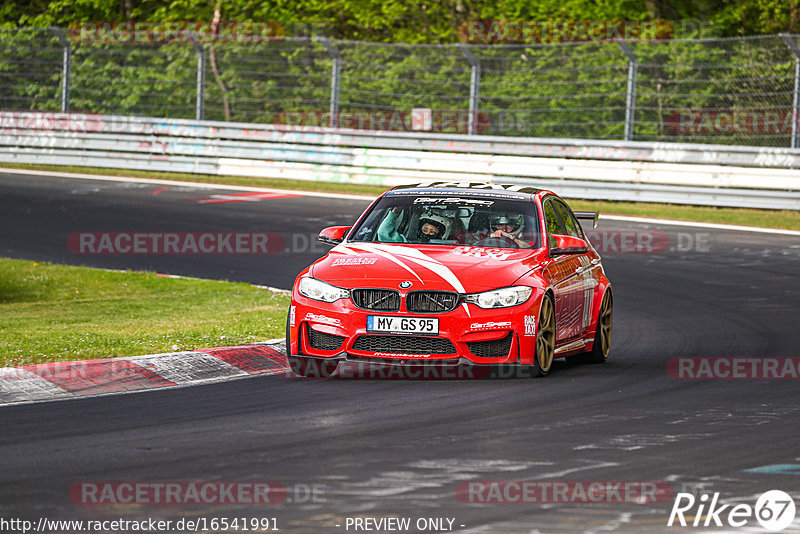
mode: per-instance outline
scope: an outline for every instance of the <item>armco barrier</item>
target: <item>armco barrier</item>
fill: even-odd
[[[26,112],[0,112],[0,162],[70,165],[339,182],[389,186],[420,181],[494,181],[551,188],[567,197],[800,210],[800,150],[709,145],[495,137],[350,130],[98,115]]]

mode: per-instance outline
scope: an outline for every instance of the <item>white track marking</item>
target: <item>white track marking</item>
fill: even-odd
[[[19,174],[50,177],[80,179],[128,183],[139,183],[210,189],[263,192],[271,192],[285,194],[292,194],[300,196],[330,198],[372,201],[376,196],[354,195],[322,192],[300,191],[231,185],[182,181],[101,175],[44,171],[37,171],[18,169],[9,169],[0,167],[0,174]]]
[[[702,222],[683,221],[662,219],[655,219],[635,217],[610,215],[603,215],[601,212],[599,226],[603,220],[610,220],[641,223],[660,225],[666,225],[690,227],[697,227],[724,230],[765,233],[795,236],[800,236],[800,231],[780,229],[754,227],[737,225],[732,225]]]

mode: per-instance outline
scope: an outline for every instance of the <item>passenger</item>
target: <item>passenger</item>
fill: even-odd
[[[401,207],[394,207],[386,216],[380,224],[376,233],[378,242],[382,242],[393,243],[398,242],[407,243],[409,240],[396,229],[397,223],[403,211]]]
[[[419,224],[418,239],[420,243],[428,243],[432,239],[446,239],[450,225],[450,221],[446,218],[432,213],[425,213],[420,218]]]
[[[417,241],[421,243],[428,243],[432,239],[445,239],[450,227],[450,222],[447,218],[428,212],[424,212],[420,217],[416,235]],[[397,224],[403,211],[401,207],[396,207],[389,212],[379,226],[377,232],[377,238],[379,242],[396,243],[405,243],[409,242],[408,238],[397,230]]]

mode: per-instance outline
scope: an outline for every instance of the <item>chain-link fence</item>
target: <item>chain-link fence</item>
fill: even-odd
[[[690,142],[783,147],[800,145],[797,127],[799,75],[797,37],[787,35],[721,39],[509,45],[415,45],[290,38],[253,44],[184,42],[168,44],[89,43],[71,39],[66,31],[51,29],[0,29],[0,111],[46,110],[174,118],[187,118],[312,126],[335,126],[373,130],[410,130],[487,135]]]

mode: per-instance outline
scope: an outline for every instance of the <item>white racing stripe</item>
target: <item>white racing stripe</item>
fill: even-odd
[[[357,243],[359,244],[347,243],[355,249],[379,255],[388,259],[402,266],[410,272],[422,283],[422,280],[412,269],[395,256],[399,256],[406,260],[413,262],[435,273],[451,285],[459,293],[466,293],[465,288],[456,275],[447,266],[416,249],[394,245],[367,243]],[[467,316],[471,316],[469,309],[466,303],[462,303],[463,308]],[[340,245],[339,249],[343,249],[357,255],[358,252],[346,247]]]
[[[413,269],[392,255],[380,250],[363,250],[363,252],[370,252],[385,258],[399,265],[408,271],[422,283],[422,280]],[[340,245],[337,249],[337,251],[343,252],[348,255],[360,255],[360,252]]]
[[[440,262],[426,255],[417,249],[393,245],[368,243],[360,243],[354,246],[351,242],[350,246],[368,252],[381,255],[406,267],[397,257],[413,262],[433,272],[449,283],[457,292],[464,293],[466,290],[456,275],[446,266]],[[422,282],[421,278],[414,273],[417,278]]]

